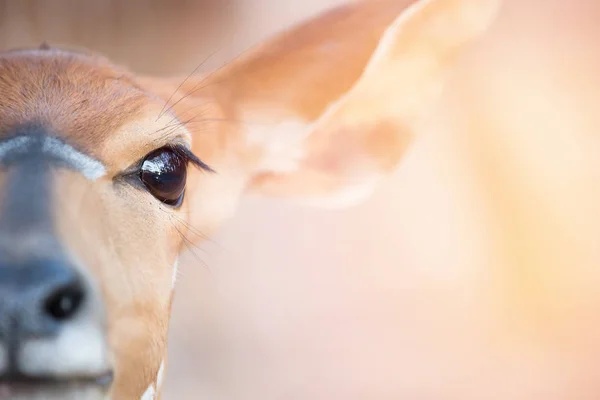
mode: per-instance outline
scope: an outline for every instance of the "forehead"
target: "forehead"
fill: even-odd
[[[153,106],[157,106],[157,100],[136,85],[129,73],[112,65],[106,60],[100,57],[54,50],[34,50],[30,51],[13,51],[0,54],[0,138],[11,136],[19,126],[26,125],[42,126],[54,135],[65,138],[90,154],[117,135],[120,127],[138,118],[141,113]]]

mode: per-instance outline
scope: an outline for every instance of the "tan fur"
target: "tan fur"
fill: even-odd
[[[12,127],[27,123],[40,124],[75,147],[105,163],[108,175],[92,183],[74,171],[61,171],[56,178],[56,213],[64,243],[100,288],[107,309],[109,337],[116,375],[112,399],[137,399],[155,379],[166,352],[166,340],[172,292],[171,281],[173,262],[184,245],[183,235],[200,242],[195,231],[209,232],[233,213],[238,197],[246,190],[272,195],[326,201],[337,196],[364,197],[379,177],[396,167],[423,116],[435,101],[436,94],[455,52],[490,23],[495,0],[428,0],[413,5],[405,15],[406,1],[374,0],[348,5],[293,29],[242,56],[227,67],[205,77],[192,77],[173,95],[181,79],[164,80],[134,76],[98,56],[46,49],[0,53],[0,133],[7,134]],[[195,154],[217,171],[216,175],[190,169],[186,199],[182,209],[174,210],[162,205],[145,192],[113,181],[116,175],[154,149],[174,139],[192,143]]]

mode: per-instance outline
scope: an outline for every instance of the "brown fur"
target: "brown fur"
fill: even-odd
[[[149,101],[149,96],[134,85],[130,75],[123,70],[115,67],[107,60],[99,56],[44,49],[40,50],[19,50],[2,54],[0,58],[0,68],[2,72],[0,76],[0,131],[5,132],[14,126],[26,123],[34,123],[47,126],[57,135],[66,137],[87,152],[97,157],[97,147],[126,122],[137,117],[140,108]]]

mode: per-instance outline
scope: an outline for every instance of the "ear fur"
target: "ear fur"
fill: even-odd
[[[208,114],[224,121],[237,121],[219,129],[219,134],[227,136],[228,152],[235,154],[246,175],[245,184],[248,191],[270,196],[291,197],[322,205],[350,204],[367,197],[380,177],[393,170],[400,161],[423,118],[435,103],[447,71],[462,48],[484,32],[493,19],[500,0],[422,0],[411,3],[405,0],[363,0],[340,7],[293,28],[256,48],[207,77],[189,79],[180,90],[186,96],[175,110],[184,121],[189,117],[183,106],[190,108],[194,102],[211,103]],[[203,143],[193,147],[201,153]],[[172,93],[173,86],[163,93]]]

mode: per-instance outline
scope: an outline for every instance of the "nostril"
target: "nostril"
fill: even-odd
[[[45,312],[57,321],[62,321],[67,320],[73,317],[81,306],[84,300],[85,295],[82,286],[78,283],[75,283],[63,286],[52,292],[45,302]]]

